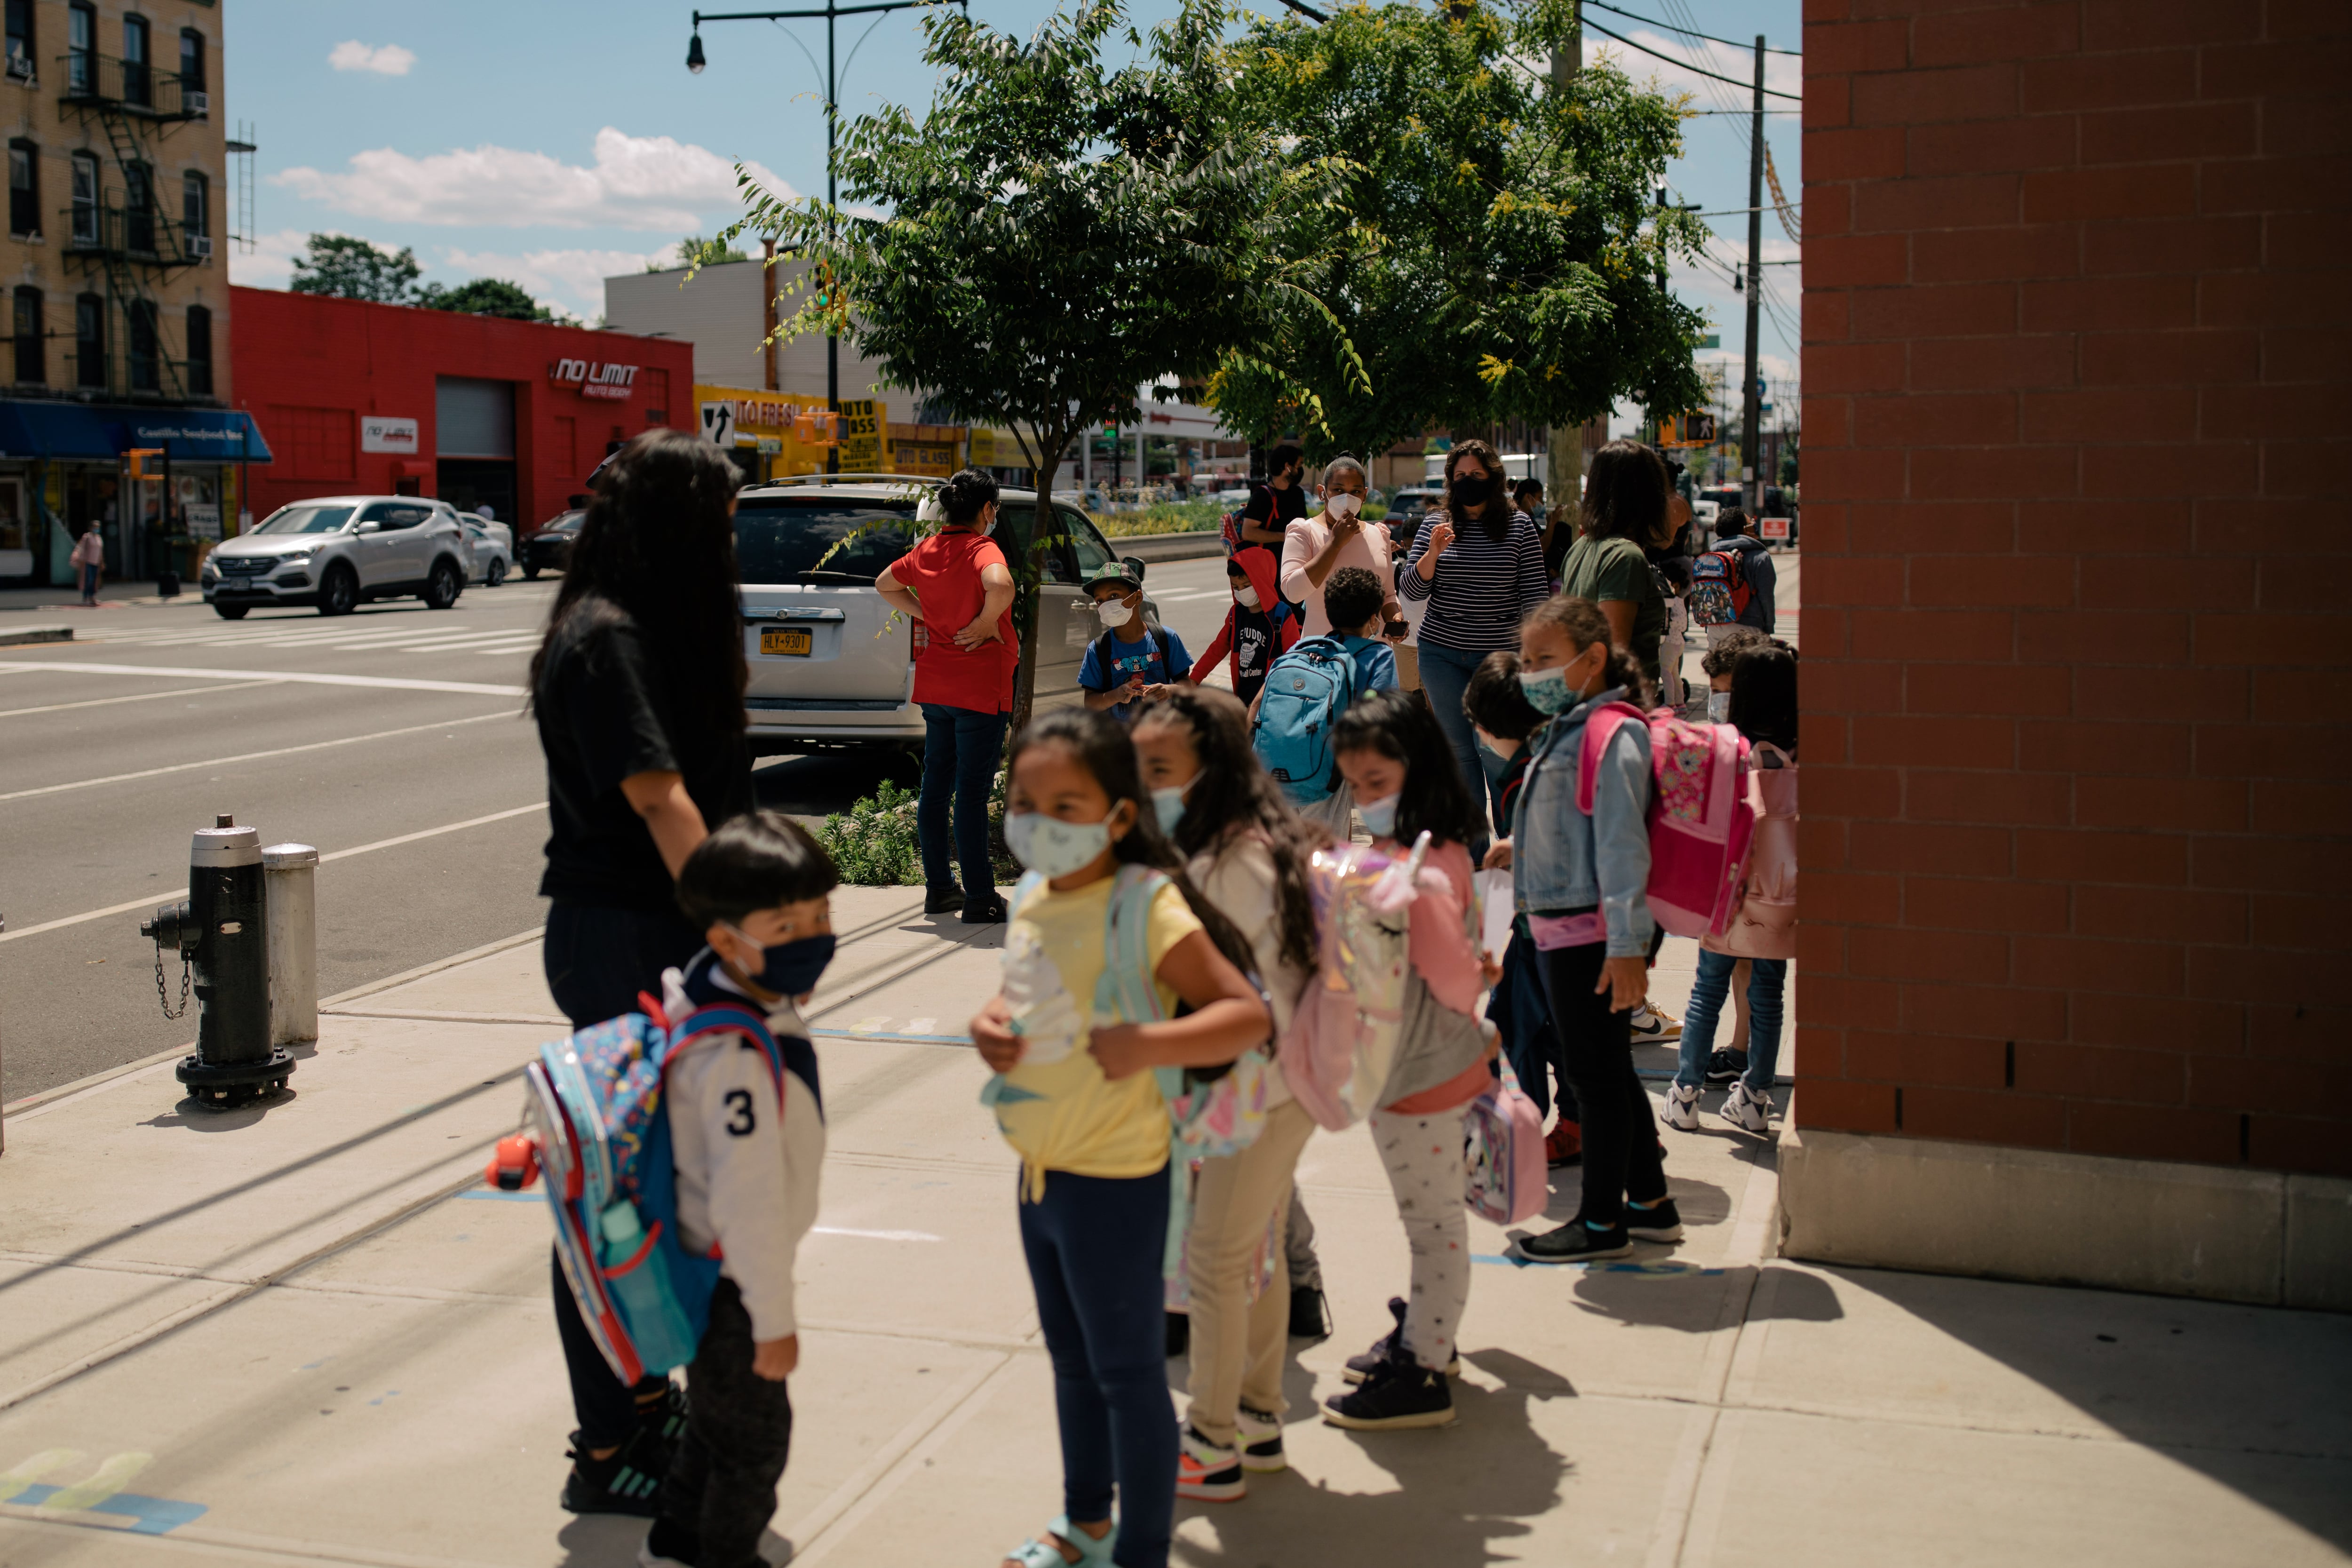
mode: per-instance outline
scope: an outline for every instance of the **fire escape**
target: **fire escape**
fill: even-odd
[[[208,93],[151,64],[79,50],[64,55],[60,118],[99,126],[112,162],[75,165],[63,252],[68,271],[87,280],[102,278],[106,318],[98,341],[103,363],[96,377],[80,363],[88,345],[77,334],[75,380],[81,390],[141,400],[185,401],[183,363],[164,353],[163,312],[152,287],[173,273],[209,258],[213,243],[208,235],[190,235],[172,212],[156,183],[156,148],[183,124],[208,118]],[[79,170],[94,166],[96,178],[86,182]]]

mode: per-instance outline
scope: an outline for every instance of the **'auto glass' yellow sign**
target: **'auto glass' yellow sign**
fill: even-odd
[[[840,451],[840,470],[845,472],[892,472],[885,452],[884,405],[872,399],[843,400],[841,406],[844,423]]]

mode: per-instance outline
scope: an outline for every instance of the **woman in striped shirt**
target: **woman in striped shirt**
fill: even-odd
[[[1445,459],[1446,506],[1423,517],[1397,585],[1403,599],[1428,602],[1418,629],[1421,677],[1428,700],[1475,799],[1486,802],[1500,760],[1488,771],[1461,702],[1469,679],[1488,653],[1517,648],[1520,621],[1549,596],[1538,523],[1511,506],[1503,494],[1503,463],[1489,445],[1475,438],[1455,444]],[[1474,863],[1484,858],[1487,838],[1483,833],[1470,847]]]

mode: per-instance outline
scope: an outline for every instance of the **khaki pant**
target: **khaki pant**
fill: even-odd
[[[1273,1109],[1258,1138],[1234,1156],[1206,1160],[1202,1166],[1190,1225],[1190,1422],[1207,1440],[1226,1447],[1235,1443],[1239,1405],[1273,1415],[1286,1410],[1281,1383],[1287,1340],[1289,1282],[1281,1222],[1287,1215],[1297,1163],[1317,1124],[1294,1100]],[[1249,1299],[1250,1272],[1271,1224],[1275,1224],[1271,1281],[1254,1304]]]
[[[1391,644],[1397,666],[1400,689],[1410,692],[1422,689],[1418,667],[1418,649],[1416,644]]]

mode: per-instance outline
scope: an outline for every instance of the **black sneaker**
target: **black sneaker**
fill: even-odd
[[[1564,1264],[1624,1257],[1632,1251],[1630,1235],[1622,1224],[1600,1231],[1593,1230],[1580,1218],[1547,1234],[1521,1238],[1517,1244],[1518,1254],[1531,1261],[1550,1264]]]
[[[1671,1197],[1665,1197],[1645,1209],[1628,1205],[1624,1211],[1624,1230],[1631,1238],[1656,1242],[1679,1242],[1685,1234],[1676,1207]]]
[[[1189,1352],[1189,1314],[1170,1310],[1165,1313],[1165,1352],[1167,1357],[1171,1358],[1187,1355]]]
[[[1748,1056],[1746,1051],[1717,1048],[1711,1054],[1706,1068],[1704,1081],[1707,1086],[1717,1086],[1732,1082],[1743,1077],[1748,1069]]]
[[[1331,1425],[1360,1430],[1445,1426],[1456,1420],[1446,1374],[1417,1365],[1391,1362],[1385,1363],[1355,1389],[1325,1401],[1324,1419]]]
[[[1290,1336],[1318,1340],[1328,1337],[1332,1331],[1332,1325],[1324,1294],[1318,1286],[1306,1285],[1293,1288],[1290,1299],[1287,1332]]]
[[[1402,1329],[1407,1309],[1405,1300],[1401,1298],[1391,1298],[1388,1306],[1397,1324],[1393,1330],[1365,1352],[1349,1358],[1343,1369],[1343,1377],[1349,1384],[1360,1384],[1378,1370],[1392,1362],[1402,1363],[1408,1360],[1402,1342]],[[1449,1361],[1444,1372],[1447,1376],[1460,1376],[1461,1363],[1457,1352]]]
[[[687,1423],[689,1396],[684,1385],[667,1379],[661,1379],[657,1389],[649,1390],[657,1397],[640,1398],[637,1406],[638,1420],[666,1448],[673,1448],[683,1437]],[[646,1388],[648,1384],[639,1384],[639,1388]]]
[[[986,924],[1003,923],[1009,917],[1009,908],[1002,898],[992,894],[985,900],[968,900],[963,904],[961,918],[963,924]]]
[[[561,1494],[561,1507],[576,1514],[619,1514],[653,1519],[657,1513],[662,1479],[668,1468],[671,1446],[663,1442],[653,1426],[642,1425],[613,1453],[601,1459],[592,1458],[575,1431],[568,1455],[574,1462]]]
[[[667,1516],[656,1519],[645,1541],[640,1544],[636,1561],[640,1568],[698,1568],[700,1544],[697,1534]]]
[[[925,914],[938,914],[959,910],[965,907],[966,901],[961,889],[958,887],[951,885],[943,891],[927,891],[924,905]]]

